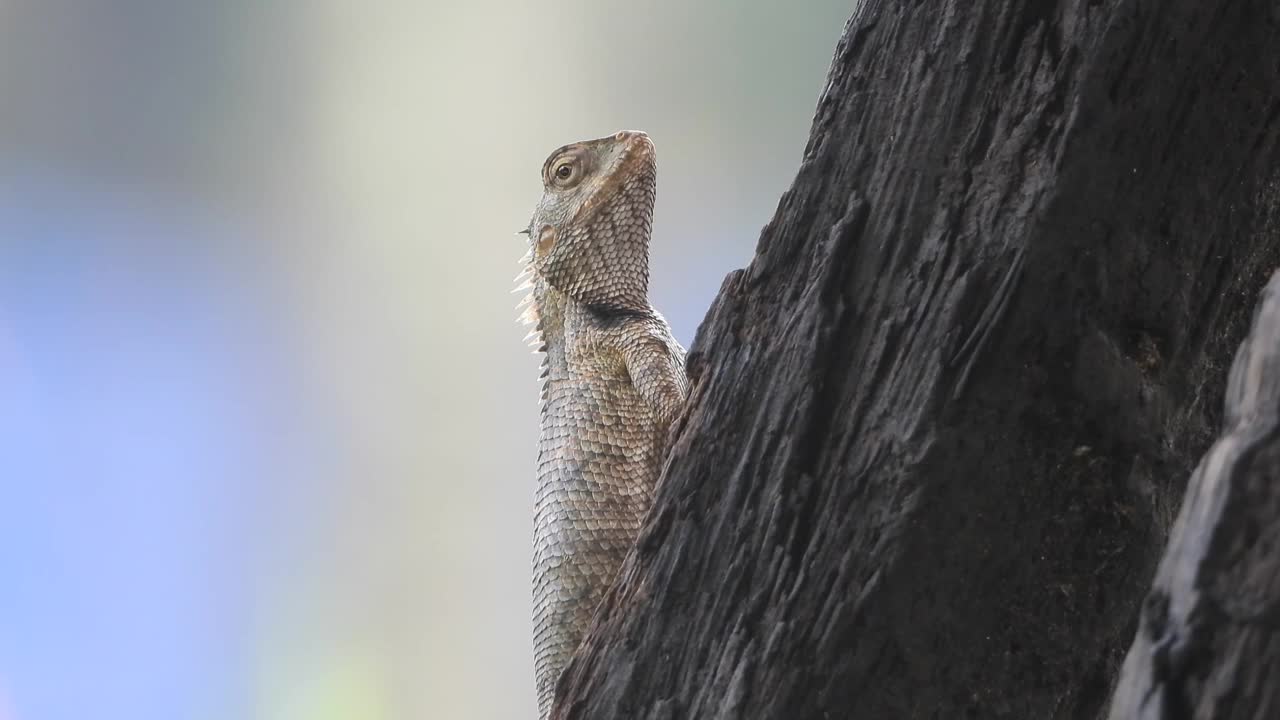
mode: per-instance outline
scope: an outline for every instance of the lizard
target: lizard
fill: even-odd
[[[688,393],[684,362],[685,352],[648,298],[649,247],[656,192],[656,152],[645,132],[622,131],[611,136],[562,146],[549,156],[542,167],[543,194],[525,231],[530,245],[523,261],[527,308],[521,318],[533,328],[529,336],[543,356],[540,419],[534,507],[533,598],[533,642],[539,718],[549,719],[559,678],[581,640],[595,610],[636,538],[650,505],[666,453],[667,434]]]

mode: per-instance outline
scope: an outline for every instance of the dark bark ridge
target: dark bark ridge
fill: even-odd
[[[1220,421],[1219,402],[1230,354],[1245,331],[1255,293],[1280,260],[1277,240],[1259,229],[1277,197],[1267,183],[1278,161],[1280,21],[1268,2],[1203,3],[1198,0],[895,2],[867,0],[845,27],[796,180],[764,229],[750,267],[729,274],[690,351],[692,394],[645,530],[561,682],[557,718],[1092,718],[1101,713],[1187,478]]]

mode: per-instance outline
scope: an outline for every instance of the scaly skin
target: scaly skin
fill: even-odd
[[[656,163],[653,145],[644,133],[622,131],[613,136],[564,146],[550,156],[543,167],[544,192],[529,226],[530,251],[526,259],[532,293],[528,319],[545,353],[535,503],[533,576],[535,665],[540,718],[549,718],[560,675],[581,640],[594,611],[633,543],[649,507],[665,455],[667,430],[687,397],[683,349],[674,339],[667,324],[648,302],[648,248],[655,195]]]

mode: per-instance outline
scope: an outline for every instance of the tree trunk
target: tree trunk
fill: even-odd
[[[556,718],[1096,718],[1102,713],[1188,476],[1219,424],[1226,369],[1266,275],[1280,262],[1274,219],[1280,139],[1280,13],[1275,2],[985,0],[922,2],[866,0],[844,29],[797,178],[764,230],[749,268],[729,274],[690,351],[692,392],[648,523],[561,684]]]

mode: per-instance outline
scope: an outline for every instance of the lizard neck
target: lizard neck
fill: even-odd
[[[648,253],[649,237],[648,218],[624,219],[625,226],[617,227],[617,217],[606,217],[584,226],[575,224],[561,232],[550,226],[544,227],[534,250],[533,271],[549,286],[574,302],[608,313],[638,313],[648,309]]]

